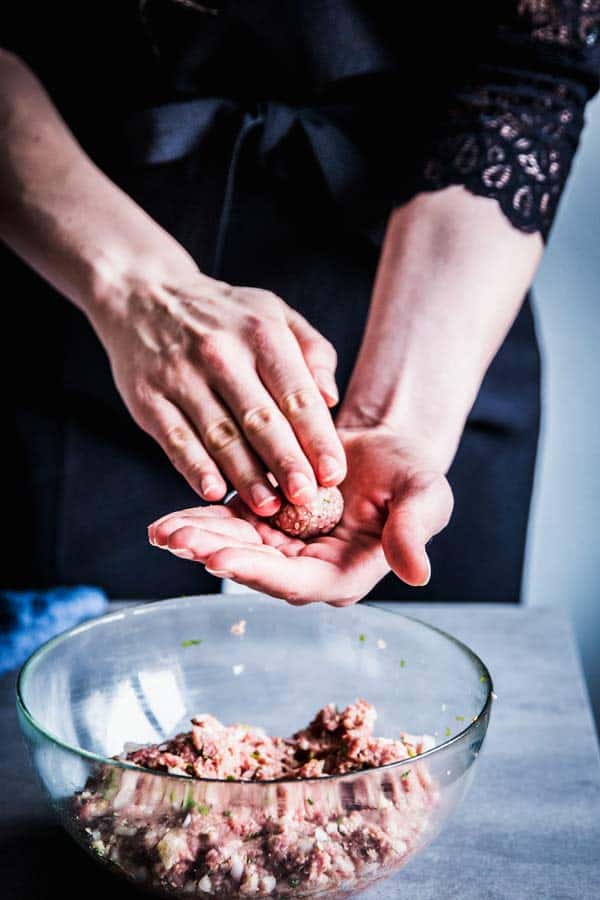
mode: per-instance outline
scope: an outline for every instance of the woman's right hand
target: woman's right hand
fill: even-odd
[[[253,512],[264,517],[278,510],[280,501],[265,473],[272,472],[289,500],[306,501],[316,489],[316,477],[322,485],[337,485],[345,476],[345,456],[327,407],[338,401],[333,374],[336,360],[332,346],[296,312],[269,291],[228,286],[203,275],[185,249],[112,181],[83,153],[33,72],[17,56],[0,52],[0,237],[88,316],[109,356],[118,389],[137,423],[157,440],[175,466],[206,501],[223,499],[227,477]]]
[[[263,290],[231,286],[188,268],[184,277],[129,281],[118,297],[105,298],[89,316],[108,354],[117,387],[135,421],[158,442],[172,463],[203,499],[213,502],[222,499],[227,490],[226,477],[247,505],[259,516],[273,515],[281,503],[265,472],[271,471],[289,501],[303,503],[313,496],[317,485],[336,485],[344,479],[346,468],[344,451],[327,408],[338,402],[334,377],[336,350],[306,320],[274,294]]]

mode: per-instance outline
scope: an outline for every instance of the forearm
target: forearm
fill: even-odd
[[[62,293],[90,315],[90,305],[101,303],[109,296],[116,298],[127,293],[125,284],[135,271],[160,274],[172,266],[196,268],[184,249],[96,167],[79,146],[34,74],[16,57],[0,51],[0,236],[23,258]]]
[[[445,471],[451,463],[466,420],[485,373],[514,320],[533,277],[543,247],[540,235],[520,233],[508,223],[493,200],[473,196],[459,186],[420,196],[394,212],[390,220],[379,265],[367,327],[346,397],[337,419],[338,427],[384,426],[420,446],[433,465]]]

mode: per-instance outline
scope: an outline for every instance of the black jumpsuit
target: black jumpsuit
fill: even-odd
[[[386,219],[391,209],[420,192],[460,183],[474,193],[495,198],[515,227],[547,236],[582,128],[584,105],[598,88],[599,0],[539,0],[431,5],[330,0],[197,3],[190,0],[118,0],[93,4],[56,3],[4,5],[0,43],[23,57],[40,77],[71,128],[92,158],[192,254],[203,271],[232,283],[271,289],[300,311],[338,348],[340,391],[346,387],[361,340]],[[8,251],[2,251],[4,337],[2,419],[6,426],[2,472],[3,524],[1,583],[12,586],[94,583],[118,597],[152,597],[218,590],[218,582],[199,567],[150,548],[145,526],[160,514],[200,502],[153,442],[133,423],[113,384],[105,353],[83,315]],[[528,301],[487,374],[449,475],[457,503],[451,524],[429,547],[434,575],[429,586],[416,592],[390,574],[372,592],[379,599],[518,601],[539,422],[539,355]]]

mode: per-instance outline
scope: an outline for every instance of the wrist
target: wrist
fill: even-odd
[[[362,433],[377,434],[393,436],[403,450],[421,461],[424,466],[434,471],[446,473],[452,463],[464,425],[464,420],[442,428],[438,425],[429,427],[422,416],[412,416],[408,414],[400,419],[393,417],[378,418],[365,407],[358,407],[351,404],[341,409],[336,419],[336,428],[340,434],[349,436]]]
[[[137,252],[126,247],[117,246],[81,256],[82,271],[78,290],[72,299],[87,317],[98,333],[102,333],[121,324],[131,311],[131,296],[150,297],[166,285],[180,283],[199,273],[193,260],[184,249],[174,242],[174,247],[159,248],[161,252]]]

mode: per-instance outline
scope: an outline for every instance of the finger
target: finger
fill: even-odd
[[[249,523],[241,519],[217,517],[204,517],[191,515],[185,516],[175,515],[167,518],[154,528],[150,540],[155,546],[162,547],[167,546],[171,535],[178,530],[185,527],[194,527],[222,535],[226,538],[233,538],[247,542],[261,544],[261,538],[255,528]]]
[[[227,486],[217,467],[204,448],[197,433],[181,410],[167,399],[157,394],[152,404],[148,408],[144,426],[160,445],[173,465],[185,478],[193,489],[209,502],[221,499],[227,491]]]
[[[223,549],[235,549],[243,551],[250,548],[263,553],[280,555],[275,549],[267,547],[219,533],[204,528],[200,529],[192,526],[185,526],[176,530],[169,535],[168,542],[165,549],[180,557],[204,563],[211,555]]]
[[[275,477],[282,490],[290,501],[296,503],[305,503],[314,498],[316,493],[316,480],[312,467],[299,444],[290,424],[277,406],[258,376],[257,371],[244,361],[231,360],[228,364],[207,374],[212,386],[234,414],[247,440]],[[267,514],[261,508],[257,510],[254,503],[251,507],[260,514]],[[242,499],[247,500],[241,489]]]
[[[266,555],[264,545],[261,551],[254,547],[240,548],[223,548],[212,554],[205,562],[207,571],[220,577],[226,577],[263,592],[290,602],[305,603],[316,602],[323,599],[337,599],[336,595],[340,587],[339,580],[339,573],[335,566],[313,557],[298,556],[286,559],[280,552],[271,548],[272,552]]]
[[[204,516],[213,517],[230,517],[234,516],[234,512],[229,505],[221,504],[216,504],[199,507],[196,507],[170,512],[160,517],[148,525],[148,536],[151,543],[153,542],[154,532],[157,526],[166,520],[173,516],[183,516],[192,515],[196,518]]]
[[[232,498],[227,507],[235,512],[236,516],[243,519],[253,525],[262,540],[263,544],[271,546],[284,551],[286,556],[297,555],[306,549],[306,543],[300,539],[289,536],[277,528],[271,526],[267,520],[254,515],[237,495]]]
[[[289,536],[265,522],[259,522],[256,529],[262,540],[263,544],[274,547],[284,552],[286,556],[294,556],[299,554],[306,550],[306,544],[303,540]]]
[[[328,406],[335,406],[339,401],[339,395],[334,375],[337,363],[337,354],[332,344],[325,338],[299,313],[290,307],[286,306],[285,311],[286,319],[290,328],[299,344],[306,363]]]
[[[315,385],[296,339],[288,329],[263,338],[257,353],[257,369],[262,380],[290,425],[317,476],[319,483],[328,486],[339,484],[346,475],[345,453],[327,406]]]
[[[403,581],[412,586],[425,586],[431,577],[431,566],[425,548],[428,541],[446,526],[450,518],[453,506],[452,492],[445,477],[437,473],[422,472],[412,476],[400,489],[397,496],[390,503],[389,514],[382,533],[382,546],[389,565]]]
[[[265,469],[227,408],[222,404],[208,385],[200,380],[185,379],[172,391],[174,400],[184,409],[187,415],[194,423],[204,446],[214,461],[231,482],[243,500],[252,511],[261,516],[274,514],[280,507],[280,497],[267,478]],[[257,376],[253,373],[254,380],[259,384]]]

